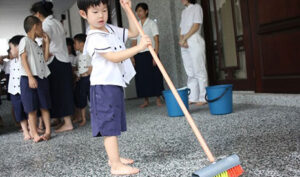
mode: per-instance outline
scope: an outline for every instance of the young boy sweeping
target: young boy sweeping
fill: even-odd
[[[108,16],[108,7],[107,9],[108,0],[78,0],[77,3],[81,16],[88,21],[90,29],[88,32],[84,50],[84,53],[88,53],[92,58],[92,65],[93,69],[90,77],[91,87],[91,119],[93,136],[104,136],[104,144],[111,168],[111,174],[116,175],[127,175],[139,173],[139,169],[127,165],[132,164],[134,160],[121,158],[119,154],[118,143],[118,136],[127,129],[124,105],[124,96],[123,89],[136,73],[129,58],[143,50],[149,45],[151,45],[151,40],[148,36],[143,36],[139,45],[128,49],[125,48],[125,43],[128,38],[133,38],[138,36],[138,31],[133,22],[133,20],[128,14],[130,13],[124,8],[127,4],[131,7],[131,0],[120,0],[120,3],[128,17],[129,29],[120,28],[109,24],[107,24]]]

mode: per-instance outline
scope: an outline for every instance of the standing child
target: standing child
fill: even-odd
[[[28,140],[32,138],[31,137],[28,130],[28,126],[27,117],[24,111],[23,105],[21,99],[21,91],[20,86],[21,70],[22,66],[21,65],[21,61],[19,58],[19,45],[20,41],[24,36],[20,35],[16,35],[9,40],[10,52],[12,56],[12,59],[10,63],[10,74],[8,88],[8,93],[11,94],[11,99],[12,105],[14,112],[15,117],[17,122],[20,122],[23,131],[24,139],[24,140]]]
[[[24,111],[28,114],[29,122],[30,132],[33,138],[34,142],[38,142],[42,140],[49,140],[51,136],[50,122],[50,118],[49,111],[51,103],[50,102],[49,84],[47,78],[50,72],[47,66],[46,62],[49,57],[49,40],[47,35],[43,32],[42,27],[42,23],[37,17],[33,16],[27,16],[24,21],[24,28],[27,36],[21,39],[19,46],[19,53],[21,60],[22,65],[21,74],[21,99],[24,106]],[[45,126],[46,130],[44,135],[40,137],[37,131],[37,110],[40,109]],[[43,37],[43,48],[39,47],[35,40],[38,37]]]
[[[138,36],[138,31],[134,24],[133,19],[129,16],[129,12],[123,7],[127,4],[131,7],[131,0],[120,0],[120,4],[124,9],[129,21],[129,30],[111,25],[107,24],[108,16],[108,0],[78,0],[77,3],[81,16],[88,21],[90,29],[86,41],[84,49],[84,53],[88,53],[92,58],[92,63],[93,69],[90,77],[91,85],[91,120],[93,136],[104,136],[104,144],[111,168],[111,174],[116,175],[129,175],[138,173],[139,169],[127,165],[132,164],[134,160],[121,158],[120,159],[117,135],[118,136],[127,129],[126,124],[123,87],[134,77],[135,71],[129,58],[143,50],[149,45],[151,45],[151,39],[146,36],[142,37],[141,41],[138,45],[128,49],[125,48],[125,43],[128,37],[131,38]]]
[[[86,34],[78,34],[74,36],[74,46],[75,50],[79,52],[78,57],[77,68],[78,76],[78,80],[75,87],[75,103],[76,109],[80,109],[81,121],[80,126],[84,126],[86,123],[86,111],[87,101],[90,97],[90,75],[92,71],[91,61],[91,57],[87,54],[83,54],[84,45],[86,40]]]

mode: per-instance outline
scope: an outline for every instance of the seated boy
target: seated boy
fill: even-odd
[[[50,101],[49,85],[47,77],[49,76],[50,72],[46,63],[49,57],[49,39],[47,35],[43,32],[42,27],[42,23],[37,17],[33,16],[27,16],[24,21],[24,28],[27,36],[21,39],[19,46],[19,53],[21,60],[22,65],[21,72],[21,99],[24,106],[25,111],[28,115],[30,131],[31,135],[33,138],[34,142],[38,142],[42,140],[49,140],[51,136],[50,121],[50,117],[48,109],[50,109],[51,105]],[[42,117],[44,121],[46,130],[44,136],[39,136],[37,129],[37,112],[38,108],[41,111]],[[38,37],[43,37],[43,49],[34,41]]]
[[[86,123],[86,112],[87,100],[89,100],[90,94],[90,73],[92,72],[91,59],[89,55],[84,55],[83,52],[84,46],[86,39],[86,34],[78,34],[74,36],[74,46],[75,50],[79,52],[78,56],[77,65],[77,69],[78,77],[75,88],[75,103],[76,109],[80,109],[81,121],[80,126],[84,126]]]

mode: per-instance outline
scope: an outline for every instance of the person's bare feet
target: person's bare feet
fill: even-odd
[[[32,138],[28,132],[27,133],[23,132],[24,140],[27,141],[31,139],[32,139]]]
[[[86,119],[83,119],[79,124],[80,127],[84,126],[86,123]]]
[[[130,159],[123,158],[121,157],[120,159],[121,163],[125,165],[129,165],[134,163],[134,160]],[[109,161],[108,160],[108,165],[111,166],[111,162]]]
[[[144,108],[150,105],[149,104],[148,102],[144,102],[143,104],[138,107],[143,108]]]
[[[43,140],[42,137],[37,134],[38,135],[33,136],[33,140],[36,144],[37,143]]]
[[[189,105],[196,104],[196,102],[190,102],[189,100]]]
[[[50,140],[51,138],[51,134],[47,133],[46,132],[43,136],[42,134],[42,139],[46,141]]]
[[[113,167],[111,167],[111,174],[114,175],[131,175],[139,173],[139,169],[137,168],[132,167],[127,165],[124,165],[123,163],[119,163],[121,164],[116,165]]]
[[[76,118],[71,122],[76,123],[78,123],[82,121],[80,118]]]
[[[59,133],[73,130],[73,125],[72,124],[70,125],[64,124],[59,128],[54,131],[57,133]]]
[[[196,106],[202,106],[208,103],[206,102],[198,102],[197,101]]]
[[[38,128],[37,127],[37,132],[41,134],[42,134],[46,131],[44,129]]]
[[[163,106],[162,102],[160,98],[157,98],[156,102],[157,106],[161,107],[162,106]]]

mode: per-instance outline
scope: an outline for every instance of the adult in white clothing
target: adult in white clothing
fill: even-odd
[[[207,86],[208,82],[206,67],[205,46],[205,42],[200,33],[203,21],[203,15],[201,6],[198,4],[196,4],[196,0],[180,0],[185,7],[185,8],[182,12],[180,26],[180,39],[179,43],[181,47],[181,51],[184,67],[188,77],[187,86],[192,90],[189,96],[189,100],[190,104],[194,103],[200,106],[206,104],[205,97],[206,92],[205,87]]]

